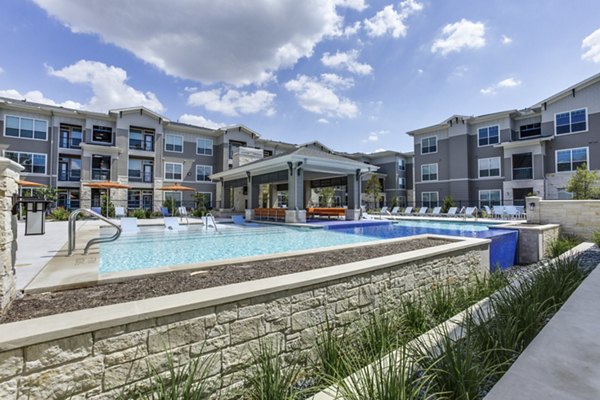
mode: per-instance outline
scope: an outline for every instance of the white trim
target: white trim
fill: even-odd
[[[179,163],[167,161],[165,161],[163,165],[163,176],[165,181],[183,181],[183,163]],[[167,174],[166,168],[167,164],[178,165],[181,167],[181,179],[169,178],[166,177],[166,172]],[[175,175],[175,173],[172,174]]]
[[[10,138],[16,139],[20,139],[40,141],[48,141],[48,135],[49,137],[48,130],[50,124],[48,120],[32,118],[33,117],[24,117],[15,115],[5,114],[4,119],[4,129],[3,136]],[[7,124],[6,121],[7,117],[19,118],[19,136],[6,135]],[[32,133],[33,137],[29,138],[20,136],[21,126],[21,120],[23,118],[33,120],[33,128]],[[35,122],[38,121],[45,122],[46,126],[45,133],[46,136],[45,139],[39,139],[35,138]],[[82,131],[82,143],[83,141],[83,129]]]
[[[502,158],[500,157],[489,157],[487,158],[479,158],[478,161],[478,179],[489,179],[498,178],[502,177]],[[486,177],[482,177],[481,175],[481,171],[480,162],[483,161],[487,161],[492,160],[497,158],[498,162],[499,168],[499,173],[496,177],[496,175],[493,176],[489,175]],[[491,169],[492,168],[488,168],[488,173]]]
[[[196,141],[196,155],[210,156],[211,158],[214,154],[214,142],[212,139],[204,138],[197,138]],[[211,154],[203,154],[198,152],[198,144],[200,140],[209,141],[211,144]]]
[[[500,125],[488,125],[490,126],[485,126],[477,128],[477,135],[476,133],[477,139],[477,147],[479,148],[493,146],[501,143],[501,134]],[[491,128],[492,127],[497,127],[498,129],[498,142],[496,143],[489,143],[489,128]],[[479,140],[479,131],[482,129],[488,129],[488,144],[484,145],[480,145]]]
[[[589,114],[588,109],[587,107],[583,107],[581,108],[573,109],[571,110],[554,113],[554,117],[553,121],[554,127],[554,136],[557,137],[567,136],[568,135],[584,133],[589,131]],[[557,134],[557,130],[556,117],[558,114],[562,114],[569,113],[569,117],[570,121],[569,126],[573,125],[572,124],[571,117],[571,113],[575,111],[579,111],[580,110],[585,110],[586,114],[586,130],[581,131],[564,133],[560,134]]]
[[[183,153],[184,151],[184,136],[170,133],[165,133],[164,136],[164,151],[166,152],[179,153]],[[181,138],[181,151],[167,149],[167,136],[170,136],[177,137]]]
[[[201,164],[197,164],[195,169],[196,175],[195,173],[195,178],[196,182],[211,182],[210,177],[211,174],[212,176],[213,166],[211,165]],[[210,168],[210,173],[205,175],[209,179],[207,180],[198,180],[198,167],[206,167]]]
[[[481,201],[481,196],[482,192],[499,192],[499,200],[501,205],[502,203],[502,198],[503,190],[501,189],[480,189],[482,190],[478,190],[478,206],[481,206],[482,200]]]
[[[39,153],[24,151],[19,151],[7,149],[5,149],[2,154],[7,158],[6,156],[6,152],[22,154],[28,154],[32,155],[32,163],[31,167],[33,172],[33,156],[36,155],[40,155],[44,156],[44,173],[26,172],[25,173],[25,169],[19,173],[28,175],[45,176],[51,176],[48,172],[48,154],[44,153]],[[22,166],[24,166],[23,165],[16,162],[18,164]],[[13,160],[11,159],[11,161],[15,161]]]
[[[568,171],[558,171],[558,152],[570,151],[571,153],[571,169],[572,167],[572,162],[573,164],[572,155],[572,151],[575,150],[585,149],[586,151],[586,164],[588,171],[590,170],[589,159],[589,149],[588,145],[583,147],[571,148],[566,148],[558,150],[555,150],[555,173],[560,174],[568,174],[572,173],[576,171],[576,169],[572,169]]]
[[[429,136],[421,138],[421,150],[420,148],[421,155],[423,155],[436,154],[438,151],[438,136],[436,135],[431,135],[433,136]],[[430,139],[432,138],[435,138],[435,149],[437,149],[433,152],[431,152],[423,153],[423,140]]]
[[[429,164],[422,164],[421,167],[421,182],[437,182],[439,179],[439,170],[438,163],[433,163]],[[423,177],[424,173],[423,172],[423,167],[429,166],[433,166],[434,164],[436,167],[436,179],[434,180],[424,180]],[[432,173],[428,174],[431,175],[431,174]]]

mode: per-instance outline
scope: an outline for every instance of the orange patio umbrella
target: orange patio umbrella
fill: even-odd
[[[108,181],[96,182],[87,183],[82,186],[98,189],[105,189],[107,192],[107,206],[106,208],[107,216],[108,218],[109,209],[108,205],[110,204],[110,189],[129,189],[130,186],[117,182]]]
[[[18,180],[16,181],[19,186],[29,188],[46,187],[46,185],[39,183],[30,181],[22,180]]]
[[[181,192],[186,191],[194,191],[197,189],[190,187],[181,185],[180,183],[177,183],[159,188],[159,190],[166,191],[177,191]],[[175,212],[171,209],[171,213]]]

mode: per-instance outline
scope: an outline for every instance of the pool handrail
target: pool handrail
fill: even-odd
[[[71,256],[76,246],[76,221],[77,215],[84,213],[97,218],[115,227],[117,231],[113,236],[107,237],[102,237],[94,238],[88,241],[84,249],[84,254],[87,254],[90,247],[95,244],[112,242],[116,240],[120,237],[122,230],[120,226],[114,222],[98,213],[95,212],[90,209],[82,208],[70,212],[68,223],[68,255]]]

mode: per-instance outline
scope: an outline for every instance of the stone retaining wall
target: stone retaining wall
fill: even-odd
[[[148,366],[159,372],[167,371],[169,354],[177,364],[198,356],[204,359],[214,356],[214,363],[209,375],[222,378],[220,398],[236,398],[236,391],[240,388],[242,371],[261,341],[275,344],[283,357],[292,353],[310,353],[318,330],[325,326],[327,319],[345,325],[351,324],[386,301],[393,301],[448,280],[464,280],[471,274],[482,274],[489,269],[489,240],[467,239],[463,241],[386,257],[289,275],[129,303],[0,325],[0,399],[28,399],[110,399],[122,394],[135,384],[148,385]]]
[[[592,234],[596,231],[600,230],[600,200],[543,200],[539,197],[534,196],[525,198],[528,206],[527,217],[529,223],[542,224],[560,224],[562,232],[576,235],[588,240],[592,238]]]

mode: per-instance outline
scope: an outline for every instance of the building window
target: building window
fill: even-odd
[[[141,128],[130,127],[129,136],[129,149],[137,150],[150,151],[154,151],[154,130],[149,129]]]
[[[399,161],[398,159],[398,170],[401,171],[405,171],[406,167],[405,166],[405,161],[404,159],[400,159]]]
[[[491,207],[501,205],[501,190],[479,190],[479,207],[482,208],[485,206]]]
[[[4,136],[17,137],[28,139],[41,140],[47,140],[48,122],[44,120],[40,120],[29,118],[10,116],[5,116],[5,129]]]
[[[267,158],[272,156],[273,155],[273,151],[272,150],[268,150],[264,149],[263,152],[263,158]]]
[[[177,163],[165,162],[165,172],[164,179],[167,180],[182,180],[182,174],[183,164],[179,163]]]
[[[422,174],[421,180],[424,181],[437,181],[438,179],[438,165],[436,164],[426,164],[421,166],[421,176]]]
[[[60,125],[59,146],[61,148],[79,148],[82,140],[82,126],[75,126],[62,124]]]
[[[46,174],[46,161],[47,155],[38,153],[19,152],[13,151],[5,151],[4,156],[16,162],[24,167],[23,173],[42,174]]]
[[[486,127],[478,129],[478,144],[481,148],[481,146],[486,146],[495,144],[499,143],[499,126],[489,126],[491,127]]]
[[[407,188],[406,187],[406,181],[404,177],[399,177],[398,180],[398,188],[403,189]]]
[[[433,137],[429,137],[421,139],[421,154],[437,153],[437,138],[438,137],[434,136]]]
[[[58,181],[79,181],[81,176],[81,160],[78,158],[73,158],[62,156],[60,156],[58,163]]]
[[[180,207],[182,204],[182,192],[178,191],[166,191],[164,197],[165,201],[170,201],[171,199],[174,203],[174,207]],[[169,210],[172,212],[175,210]]]
[[[229,159],[233,159],[233,155],[238,152],[239,147],[244,147],[248,144],[245,142],[230,140],[229,143]]]
[[[495,158],[491,158],[479,159],[478,162],[479,178],[492,177],[500,177],[500,157]]]
[[[587,131],[587,110],[585,109],[576,110],[562,113],[555,114],[555,125],[556,135],[579,132]]]
[[[588,150],[587,147],[582,148],[576,148],[556,151],[556,172],[567,172],[574,171],[583,164],[587,164],[587,154]]]
[[[110,180],[111,157],[102,155],[92,155],[92,180],[98,180],[105,181]]]
[[[112,128],[110,127],[100,126],[94,125],[92,132],[92,142],[99,143],[107,145],[111,145],[113,140],[112,139]]]
[[[423,207],[433,208],[438,206],[439,204],[439,196],[438,192],[422,192],[421,194],[422,206]]]
[[[209,175],[213,174],[212,173],[212,166],[206,165],[196,165],[196,180],[199,181],[210,181]]]
[[[165,137],[165,151],[175,152],[182,153],[183,151],[183,136],[170,134],[166,134]]]
[[[521,139],[526,138],[535,137],[541,135],[541,125],[538,121],[538,123],[529,124],[520,126],[519,131],[520,137]]]
[[[514,154],[512,157],[512,170],[513,180],[518,180],[533,179],[533,160],[532,153],[522,153],[520,154]]]
[[[197,192],[203,196],[201,201],[197,200],[196,208],[197,207],[203,206],[208,209],[212,208],[212,193],[210,192]]]
[[[212,156],[213,154],[213,141],[209,139],[206,139],[200,138],[198,139],[197,140],[197,152],[195,152],[199,155],[205,155]]]

